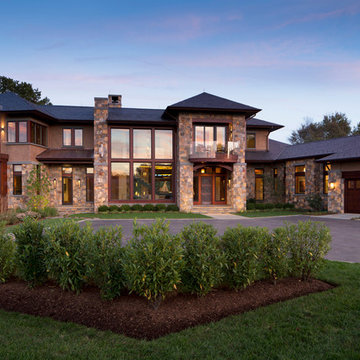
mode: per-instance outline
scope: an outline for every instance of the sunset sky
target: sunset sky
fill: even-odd
[[[162,108],[204,91],[263,109],[256,117],[285,125],[285,129],[273,133],[272,138],[286,141],[292,129],[297,129],[306,116],[320,121],[323,115],[337,111],[345,112],[354,125],[360,121],[360,1],[307,1],[258,1],[234,1],[230,0],[216,1],[75,1],[10,1],[0,0],[0,55],[0,75],[32,83],[56,104],[93,105],[93,98],[111,93],[122,94],[124,107]]]

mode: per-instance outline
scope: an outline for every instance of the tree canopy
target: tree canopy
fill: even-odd
[[[42,98],[41,91],[36,88],[33,88],[32,84],[26,82],[22,82],[4,76],[0,76],[0,93],[3,93],[7,91],[11,91],[17,94],[23,98],[33,103],[41,105],[52,105],[49,98],[47,97]]]
[[[328,115],[324,115],[323,120],[319,122],[314,122],[312,119],[306,118],[304,123],[296,130],[294,130],[289,138],[290,144],[298,144],[321,140],[325,140],[353,135],[360,135],[360,122],[352,130],[351,124],[346,115],[343,113],[336,112]]]

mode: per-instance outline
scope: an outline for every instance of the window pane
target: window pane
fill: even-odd
[[[16,142],[16,123],[14,122],[8,122],[8,142]]]
[[[86,201],[89,202],[93,202],[94,200],[94,178],[91,174],[86,177]]]
[[[151,200],[152,191],[151,180],[151,163],[133,163],[133,169],[134,173],[133,174],[133,200],[139,199],[144,200]]]
[[[72,175],[72,167],[63,167],[62,170],[62,174],[65,175]]]
[[[295,189],[297,194],[304,194],[305,192],[305,176],[303,176],[297,175],[296,178],[296,189]]]
[[[129,158],[129,129],[111,129],[111,157],[114,158]]]
[[[71,146],[71,129],[63,129],[63,145],[66,146]]]
[[[328,194],[328,183],[329,185],[328,181],[329,175],[325,174],[324,177],[324,194]]]
[[[255,174],[261,176],[264,174],[264,170],[262,169],[255,169]]]
[[[13,178],[13,195],[21,195],[22,193],[22,175],[18,173],[14,173]]]
[[[260,177],[256,178],[255,179],[255,199],[258,200],[263,200],[264,196],[264,187],[263,189],[264,183],[264,179]]]
[[[70,177],[64,177],[63,180],[63,204],[72,204],[72,178]]]
[[[193,200],[194,202],[198,202],[199,200],[199,177],[197,176],[196,175],[193,179]]]
[[[76,129],[74,130],[75,142],[75,146],[82,146],[83,144],[83,129]]]
[[[254,148],[256,147],[255,134],[247,134],[247,148],[250,149]]]
[[[19,142],[27,142],[27,122],[19,122]]]
[[[295,171],[296,172],[305,172],[305,165],[300,165],[302,166],[296,166]]]
[[[13,170],[15,172],[22,172],[22,166],[20,165],[14,165]]]
[[[111,200],[130,200],[130,167],[129,163],[111,163]]]
[[[173,199],[172,190],[172,164],[168,163],[161,164],[157,163],[155,166],[155,200],[166,199]]]
[[[216,135],[217,141],[216,139],[217,146],[217,150],[218,152],[222,152],[225,151],[225,147],[226,141],[225,136],[226,138],[226,128],[224,127],[217,127],[216,130]]]
[[[173,134],[172,130],[155,130],[155,158],[160,159],[172,159],[173,155]]]
[[[30,142],[35,143],[36,137],[35,123],[31,122],[30,125]]]
[[[212,127],[205,127],[205,144],[209,146],[211,146],[214,140],[214,128]]]
[[[36,144],[41,144],[42,134],[42,126],[37,124],[36,125]]]
[[[133,154],[134,158],[142,158],[147,159],[151,158],[151,130],[134,130],[133,133]]]
[[[202,126],[196,126],[195,129],[195,138],[196,144],[200,144],[203,145],[204,141],[204,127]]]
[[[87,167],[86,169],[86,173],[89,174],[94,174],[94,168],[92,167]]]
[[[215,181],[215,201],[219,202],[220,201],[225,201],[225,197],[226,181],[225,177],[221,176],[216,176]]]

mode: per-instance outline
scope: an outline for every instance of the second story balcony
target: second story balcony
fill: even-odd
[[[228,162],[233,163],[237,162],[238,156],[236,151],[240,146],[239,142],[227,142],[226,145],[220,144],[216,141],[208,141],[203,143],[193,142],[191,143],[189,160],[193,162]]]

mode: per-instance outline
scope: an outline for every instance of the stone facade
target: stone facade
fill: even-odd
[[[344,179],[342,178],[342,174],[341,170],[333,170],[329,172],[329,184],[334,182],[335,186],[333,190],[329,188],[328,201],[328,211],[336,213],[344,213]]]

